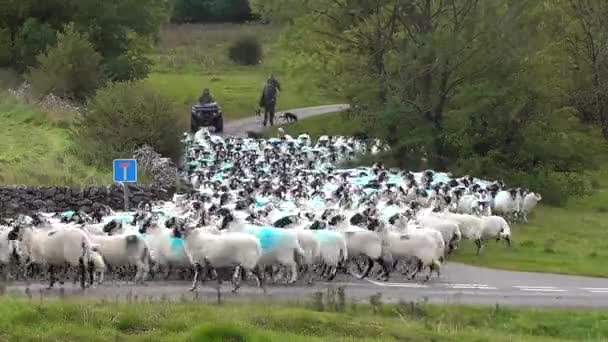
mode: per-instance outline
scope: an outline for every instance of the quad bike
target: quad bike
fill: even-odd
[[[197,104],[192,106],[191,113],[191,130],[193,134],[202,127],[206,127],[210,126],[214,127],[214,132],[219,133],[223,132],[223,114],[220,106],[215,102],[210,103],[202,104]]]

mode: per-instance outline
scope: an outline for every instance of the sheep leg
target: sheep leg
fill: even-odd
[[[49,273],[50,281],[49,287],[46,289],[52,289],[55,283],[55,269],[53,265],[49,266],[48,273]]]
[[[93,262],[89,260],[88,265],[89,282],[89,286],[92,287],[94,284],[95,266]]]
[[[79,260],[79,270],[80,286],[83,291],[86,287],[86,268],[84,260],[84,258],[80,257]]]
[[[423,265],[421,260],[417,260],[417,264],[413,271],[409,274],[406,277],[411,280],[412,279],[414,279],[417,274],[421,269]]]
[[[368,262],[367,268],[363,274],[359,277],[359,279],[363,279],[367,277],[372,269],[374,264],[374,260],[369,257],[367,257],[367,264]]]
[[[385,276],[383,278],[384,281],[388,281],[390,277],[390,273],[389,262],[385,261],[382,257],[376,260],[380,265],[382,269],[381,271],[382,271],[381,275]]]
[[[252,271],[252,273],[254,276],[256,280],[256,283],[257,287],[262,287],[264,286],[263,281],[263,273],[260,266],[255,266]]]
[[[195,267],[195,272],[192,286],[190,290],[192,292],[196,290],[198,285],[200,276],[202,271],[202,266],[198,263],[196,263],[194,267]]]
[[[483,241],[481,239],[477,239],[476,238],[475,243],[478,249],[477,250],[477,256],[479,256],[481,252],[481,251],[483,248]]]
[[[232,280],[233,284],[234,287],[232,292],[234,293],[238,292],[237,291],[240,287],[241,270],[241,266],[239,264],[235,269]]]
[[[172,270],[173,269],[171,264],[168,264],[167,266],[167,270],[164,276],[164,279],[165,281],[168,280],[171,274]]]
[[[298,279],[298,266],[296,262],[295,262],[290,265],[291,270],[291,278],[288,284],[294,284]]]

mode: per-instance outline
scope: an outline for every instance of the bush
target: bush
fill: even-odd
[[[168,98],[143,82],[127,82],[123,83],[113,83],[104,88],[100,89],[88,104],[88,111],[75,126],[73,133],[74,149],[87,163],[101,167],[108,167],[113,159],[131,157],[134,150],[144,144],[148,144],[164,156],[176,159],[180,156],[181,149],[180,134],[186,125],[180,125],[180,117],[173,102]]]
[[[229,58],[236,63],[243,65],[256,65],[260,63],[263,57],[263,52],[261,43],[253,36],[244,36],[233,42],[229,49]]]
[[[173,13],[172,20],[176,22],[244,22],[252,18],[251,11],[248,0],[176,0]]]
[[[39,66],[35,68],[30,68],[28,78],[32,85],[35,93],[42,96],[52,93],[58,96],[78,100],[82,100],[91,95],[103,84],[105,79],[101,66],[102,56],[95,51],[94,47],[89,41],[87,35],[77,32],[72,25],[67,25],[63,33],[58,34],[56,45],[37,57]]]

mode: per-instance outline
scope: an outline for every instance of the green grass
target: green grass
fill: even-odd
[[[312,342],[317,341],[566,341],[599,341],[608,336],[608,312],[575,312],[540,310],[522,310],[493,307],[434,306],[421,304],[381,305],[346,305],[342,312],[320,311],[321,307],[288,306],[276,304],[254,305],[227,305],[215,306],[191,303],[124,304],[65,301],[28,302],[24,300],[2,299],[0,303],[0,340],[13,341],[260,341]]]
[[[89,185],[108,184],[112,181],[111,166],[104,173],[85,166],[76,158],[67,152],[69,119],[62,113],[44,113],[32,105],[28,105],[8,96],[4,96],[0,102],[0,123],[3,128],[3,132],[0,136],[0,185],[24,184],[33,186],[40,185]]]
[[[300,134],[305,133],[310,135],[313,140],[317,139],[320,135],[341,135],[348,136],[364,129],[363,128],[358,121],[347,117],[345,112],[340,112],[312,117],[301,120],[296,123],[285,125],[278,125],[266,131],[265,134],[270,137],[277,136],[279,127],[283,127],[286,133],[296,138]]]
[[[245,25],[227,24],[216,24],[202,25],[192,24],[190,25],[168,26],[162,31],[158,47],[151,57],[155,63],[149,82],[173,98],[176,102],[184,107],[185,115],[189,115],[189,108],[198,98],[205,87],[210,89],[211,93],[222,106],[227,117],[231,119],[240,118],[253,115],[258,106],[259,100],[264,83],[269,74],[274,73],[281,83],[283,90],[278,99],[277,109],[286,109],[336,103],[341,102],[328,96],[323,92],[309,85],[310,75],[302,76],[295,76],[288,73],[281,57],[281,50],[277,44],[282,28],[277,26],[252,24]],[[229,60],[227,50],[232,42],[243,35],[253,35],[261,42],[265,53],[261,65],[248,67],[238,65]]]

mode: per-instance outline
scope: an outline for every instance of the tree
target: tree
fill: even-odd
[[[575,104],[582,113],[585,120],[591,122],[595,121],[599,122],[604,138],[608,141],[608,44],[608,22],[606,18],[608,14],[608,3],[603,1],[587,0],[566,0],[561,3],[565,6],[566,12],[573,21],[574,25],[567,34],[567,49],[574,62],[574,66],[578,88],[575,94]]]
[[[52,93],[58,96],[82,101],[94,93],[96,89],[104,83],[105,79],[101,65],[102,59],[101,55],[95,51],[94,46],[89,42],[86,34],[82,34],[76,31],[73,25],[67,25],[63,32],[57,35],[57,43],[47,51],[37,57],[38,66],[30,69],[28,77],[36,93],[43,95]]]
[[[139,58],[130,58],[134,55],[141,56],[141,46],[150,47],[152,41],[157,35],[161,24],[167,21],[170,10],[171,0],[131,0],[113,1],[91,0],[47,0],[43,1],[31,0],[0,0],[0,38],[8,43],[3,45],[9,57],[3,56],[4,64],[24,71],[36,64],[35,56],[55,43],[55,33],[71,22],[79,32],[87,34],[95,49],[103,58],[103,63],[113,80],[122,80],[145,77],[147,72],[143,73],[150,61]],[[134,38],[140,41],[136,44],[132,43]]]
[[[173,11],[172,20],[176,22],[244,22],[251,19],[251,11],[248,0],[176,0]]]

